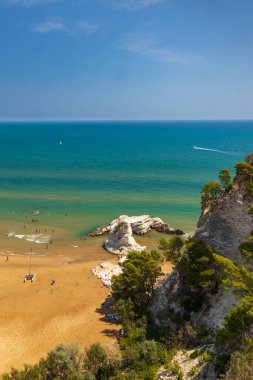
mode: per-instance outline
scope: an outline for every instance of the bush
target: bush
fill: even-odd
[[[160,239],[158,248],[162,251],[166,259],[175,265],[179,262],[182,256],[182,250],[185,244],[183,239],[182,238],[178,236],[173,236],[170,240],[163,238]]]
[[[243,349],[234,353],[233,354],[230,361],[229,367],[226,373],[225,380],[230,380],[234,379],[239,380],[252,380],[253,376],[253,343],[252,339],[248,340],[245,340],[243,345]]]
[[[219,178],[221,185],[224,190],[228,190],[231,186],[232,182],[231,181],[231,175],[229,170],[227,169],[222,169],[219,174]]]
[[[217,269],[217,265],[214,256],[214,252],[212,248],[205,243],[201,241],[193,241],[188,244],[187,249],[183,257],[179,263],[176,267],[181,277],[184,281],[187,288],[192,289],[201,289],[216,285],[218,280],[216,271]]]
[[[77,378],[81,376],[81,372],[83,368],[83,362],[85,354],[83,350],[76,344],[66,346],[61,344],[54,349],[49,352],[45,361],[45,367],[49,374],[49,378],[51,379],[55,378],[62,379],[70,378],[69,379],[75,378],[73,376]]]
[[[94,344],[86,349],[85,368],[91,372],[95,377],[99,379],[105,377],[107,378],[115,373],[119,368],[121,364],[121,356],[119,350],[117,346],[103,346],[100,344]]]
[[[207,208],[208,206],[209,208],[220,194],[221,192],[221,187],[220,183],[214,182],[207,182],[202,189],[201,194],[201,206],[202,210]]]

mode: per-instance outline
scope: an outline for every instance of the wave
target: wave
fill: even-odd
[[[241,155],[231,152],[230,152],[214,149],[201,147],[195,146],[194,145],[193,149],[198,150],[208,151],[220,153],[230,155],[236,156],[240,156]]]
[[[51,235],[36,234],[32,235],[26,234],[28,235],[22,234],[16,234],[15,232],[11,232],[6,235],[8,237],[13,237],[21,239],[23,239],[30,242],[34,242],[38,244],[46,244],[50,243],[51,239]]]

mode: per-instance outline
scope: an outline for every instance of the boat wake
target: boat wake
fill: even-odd
[[[208,151],[224,154],[236,156],[240,156],[241,155],[231,152],[230,152],[214,149],[202,147],[194,146],[193,149],[198,150]]]

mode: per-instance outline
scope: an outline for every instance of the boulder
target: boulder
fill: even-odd
[[[219,254],[233,260],[239,264],[242,262],[242,258],[238,248],[241,243],[246,241],[252,230],[252,216],[247,212],[253,200],[246,198],[243,193],[235,184],[229,192],[225,192],[222,196],[218,198],[216,203],[210,208],[203,211],[198,223],[196,233],[195,231],[194,239],[201,240],[212,246],[215,250]]]
[[[98,236],[109,233],[112,227],[118,222],[124,221],[130,224],[133,233],[139,235],[144,235],[152,230],[151,229],[164,233],[169,234],[183,235],[185,233],[179,229],[175,229],[171,227],[166,223],[165,223],[158,217],[153,218],[148,215],[134,216],[121,215],[118,219],[113,220],[110,224],[111,225],[99,227],[88,235],[92,237]]]
[[[110,288],[111,286],[111,280],[114,275],[116,275],[116,276],[122,273],[122,267],[117,264],[113,264],[109,262],[102,262],[99,266],[93,269],[92,268],[92,273],[99,278],[106,287]]]
[[[141,252],[141,251],[145,250],[146,246],[140,246],[135,240],[132,235],[132,230],[131,226],[129,222],[123,219],[121,220],[119,219],[111,226],[108,238],[105,243],[104,246],[108,251],[114,254],[121,255],[125,255],[133,250]]]

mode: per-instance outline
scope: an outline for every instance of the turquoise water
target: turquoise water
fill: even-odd
[[[201,188],[206,181],[215,180],[220,169],[226,167],[230,169],[249,152],[253,150],[253,121],[192,122],[121,122],[49,123],[0,123],[0,208],[2,221],[21,221],[25,213],[38,209],[42,211],[41,217],[45,223],[50,221],[67,229],[77,236],[87,232],[99,225],[106,224],[121,214],[136,215],[145,213],[154,216],[159,216],[172,225],[190,231],[194,229],[199,213],[199,195]],[[194,146],[222,151],[195,150]]]

